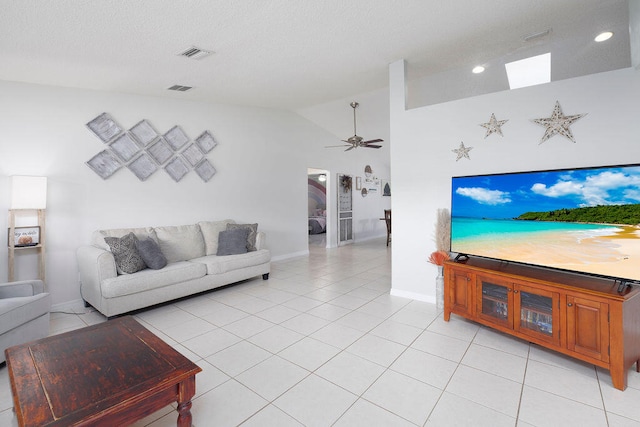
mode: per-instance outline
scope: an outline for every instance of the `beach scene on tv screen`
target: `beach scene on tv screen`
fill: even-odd
[[[452,231],[451,239],[453,252],[532,264],[632,280],[640,280],[640,166],[626,166],[459,177],[452,178]]]

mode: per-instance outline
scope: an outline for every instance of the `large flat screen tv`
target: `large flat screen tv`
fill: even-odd
[[[451,251],[456,253],[573,271],[635,282],[640,282],[640,165],[615,166],[452,177],[451,232]]]

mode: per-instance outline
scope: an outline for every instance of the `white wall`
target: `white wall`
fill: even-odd
[[[275,259],[307,254],[307,166],[354,174],[370,164],[388,176],[388,157],[383,153],[362,153],[345,156],[341,150],[333,151],[323,148],[335,142],[335,136],[296,113],[281,110],[218,105],[189,101],[7,82],[0,82],[0,212],[8,209],[8,175],[39,175],[48,177],[47,236],[47,282],[55,306],[80,299],[75,254],[77,247],[88,243],[92,230],[105,228],[188,224],[201,220],[232,218],[242,222],[259,222],[259,228],[267,233],[267,243]],[[203,183],[193,171],[177,184],[161,169],[143,183],[126,169],[103,181],[84,163],[105,147],[84,125],[102,112],[108,112],[122,127],[129,128],[142,119],[147,119],[162,134],[177,123],[192,139],[206,129],[212,132],[219,144],[208,156],[218,172],[209,183]],[[381,210],[367,208],[375,203],[374,199],[362,201],[358,215],[360,239],[384,234],[384,224],[378,224]],[[21,254],[17,267],[17,279],[36,277],[35,263],[32,256]],[[6,277],[7,263],[0,264],[0,277]],[[7,257],[6,247],[1,245],[0,257]],[[0,228],[8,228],[4,215]]]
[[[451,176],[617,164],[640,163],[640,100],[640,74],[631,68],[561,81],[539,86],[490,94],[405,111],[405,63],[400,61],[390,65],[391,136],[393,143],[390,155],[392,167],[394,222],[392,294],[407,296],[428,301],[435,301],[435,284],[436,268],[426,260],[435,248],[433,238],[437,208],[450,208]],[[560,102],[564,115],[588,114],[571,126],[576,144],[561,136],[555,136],[539,145],[545,129],[530,120],[551,116],[556,100]],[[485,129],[478,125],[487,122],[493,112],[498,120],[509,120],[502,128],[504,136],[492,135],[484,140]],[[474,149],[469,152],[471,160],[463,159],[456,161],[456,154],[450,150],[458,148],[461,141]]]

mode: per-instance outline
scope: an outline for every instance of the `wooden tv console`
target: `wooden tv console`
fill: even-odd
[[[619,282],[609,279],[488,259],[470,257],[465,261],[447,261],[444,266],[444,320],[448,322],[452,313],[517,337],[609,370],[614,388],[625,390],[627,383],[627,371],[635,362],[638,373],[640,361],[640,286],[627,286],[619,293]]]

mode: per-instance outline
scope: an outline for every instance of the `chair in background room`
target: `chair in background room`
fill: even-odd
[[[0,284],[0,363],[5,362],[5,349],[20,344],[49,336],[49,328],[51,301],[50,294],[44,291],[44,283],[40,280],[25,280]]]
[[[387,209],[389,210],[384,210],[384,217],[386,225],[387,231],[387,241],[386,243],[388,247],[391,240],[391,209]]]

